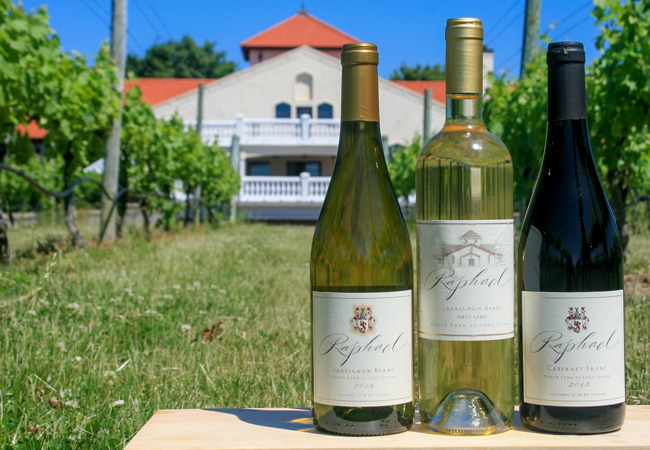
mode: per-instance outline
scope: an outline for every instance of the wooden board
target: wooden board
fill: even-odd
[[[416,423],[411,431],[394,435],[375,437],[346,437],[317,432],[312,424],[310,411],[306,409],[232,409],[210,410],[161,410],[155,414],[125,448],[125,450],[151,450],[298,449],[496,449],[524,448],[536,450],[551,449],[650,449],[650,406],[628,406],[625,424],[621,430],[614,433],[582,436],[541,434],[525,430],[516,416],[514,429],[497,435],[472,437],[439,435],[425,432],[420,424]]]

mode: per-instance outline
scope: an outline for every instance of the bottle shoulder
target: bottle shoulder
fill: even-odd
[[[621,240],[611,211],[605,204],[574,194],[541,190],[537,188],[529,206],[520,235],[518,253],[523,279],[522,289],[526,290],[569,291],[581,291],[622,289],[623,259]]]
[[[344,123],[335,167],[316,227],[312,244],[311,258],[312,280],[314,286],[336,285],[343,286],[376,285],[406,285],[412,266],[412,256],[410,240],[384,159],[377,126],[363,123]]]
[[[457,126],[451,125],[446,126],[426,144],[421,151],[418,159],[420,163],[424,162],[428,159],[448,159],[468,165],[495,165],[512,163],[512,158],[505,144],[497,137],[488,131],[484,126],[470,125]]]
[[[396,203],[393,205],[386,202],[356,202],[332,201],[323,206],[314,234],[312,252],[318,249],[322,252],[342,251],[351,254],[355,254],[364,257],[374,253],[380,253],[392,249],[402,249],[410,251],[410,239],[408,230]]]
[[[592,239],[596,239],[603,234],[598,232],[605,230],[618,235],[618,231],[612,211],[602,186],[584,183],[565,183],[559,180],[541,178],[536,184],[523,223],[522,231],[526,232],[533,227],[543,232],[546,230],[588,236]]]

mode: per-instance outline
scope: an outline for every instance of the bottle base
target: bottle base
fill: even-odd
[[[620,430],[621,426],[590,430],[577,430],[578,424],[567,422],[552,422],[536,421],[529,423],[522,422],[527,429],[548,434],[584,435],[593,434],[605,434],[615,432]]]
[[[521,420],[525,427],[535,431],[553,434],[574,434],[578,435],[611,433],[621,429],[624,420],[625,408],[625,403],[600,407],[557,407],[522,403],[520,407]]]
[[[502,412],[498,410],[487,396],[481,392],[467,389],[451,392],[436,406],[431,414],[421,413],[422,426],[428,431],[452,435],[486,435],[504,432],[510,429],[511,423]]]
[[[406,418],[392,407],[362,408],[332,407],[330,410],[316,417],[315,411],[312,412],[314,424],[318,430],[330,433],[353,436],[370,436],[396,434],[407,431],[411,428],[413,421]]]

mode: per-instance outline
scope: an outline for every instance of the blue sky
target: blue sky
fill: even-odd
[[[444,31],[446,18],[470,16],[483,19],[485,31],[485,43],[495,51],[495,67],[498,74],[505,69],[518,78],[522,41],[525,0],[431,0],[427,1],[361,0],[293,1],[231,0],[227,1],[193,0],[129,0],[128,21],[127,52],[142,55],[153,44],[181,38],[186,33],[200,44],[206,40],[217,41],[216,49],[226,52],[227,58],[236,62],[239,70],[248,66],[239,47],[242,41],[298,12],[303,4],[309,13],[361,40],[377,43],[380,54],[380,75],[387,77],[404,62],[410,65],[421,64],[444,64]],[[100,44],[110,37],[111,0],[23,0],[23,5],[27,10],[45,4],[50,15],[50,23],[58,34],[66,51],[74,50],[89,56],[96,52]],[[576,40],[585,43],[588,63],[599,55],[594,42],[599,30],[590,14],[593,7],[591,0],[542,0],[540,32],[547,31],[553,41]]]

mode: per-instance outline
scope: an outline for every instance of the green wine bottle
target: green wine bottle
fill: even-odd
[[[315,231],[311,250],[312,338],[312,379],[313,419],[317,428],[336,433],[352,435],[377,435],[401,432],[411,427],[414,415],[412,305],[413,262],[409,236],[389,176],[383,154],[379,122],[377,65],[378,57],[376,46],[368,43],[345,44],[342,53],[342,101],[340,141],[334,171]]]
[[[482,71],[483,29],[480,19],[460,18],[447,21],[446,89],[447,93],[446,119],[443,129],[424,146],[418,158],[416,172],[417,213],[419,390],[420,414],[424,429],[449,434],[490,434],[507,430],[512,423],[514,412],[514,370],[513,366],[514,312],[513,223],[513,170],[510,154],[501,141],[487,131],[482,119]]]

